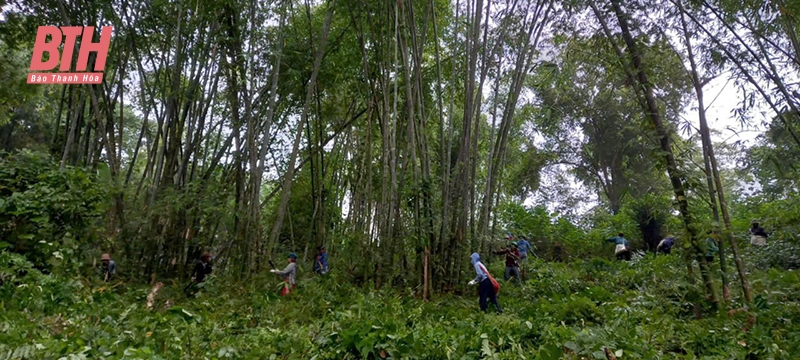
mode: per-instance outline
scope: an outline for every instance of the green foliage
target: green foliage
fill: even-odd
[[[603,348],[607,348],[622,359],[721,359],[753,357],[783,359],[800,350],[800,309],[800,277],[792,271],[773,270],[753,273],[754,290],[760,294],[753,309],[697,320],[685,309],[691,300],[684,296],[683,262],[678,256],[648,256],[634,264],[601,260],[579,261],[570,265],[533,261],[530,279],[520,287],[504,287],[500,299],[504,315],[479,313],[476,296],[471,291],[465,296],[444,295],[424,303],[391,289],[375,290],[348,285],[346,275],[334,272],[327,277],[301,276],[299,286],[289,298],[279,298],[275,293],[276,277],[256,278],[244,285],[221,282],[213,275],[195,299],[186,301],[178,284],[167,284],[154,298],[152,309],[146,304],[150,288],[128,283],[111,291],[106,286],[71,281],[69,277],[42,274],[22,256],[2,250],[0,254],[0,356],[39,358],[209,358],[362,359],[389,358],[462,359],[496,358],[501,359],[604,359]]]
[[[58,105],[58,97],[61,93],[56,85],[27,85],[27,71],[30,64],[31,49],[32,45],[15,48],[7,45],[4,40],[5,36],[0,35],[0,81],[3,85],[0,89],[0,150],[8,151],[25,147],[31,149],[46,150],[51,141]],[[8,29],[9,24],[2,24],[0,28]]]
[[[798,190],[798,184],[797,180],[800,173],[798,166],[800,162],[800,148],[782,122],[775,118],[768,124],[767,131],[759,136],[757,145],[750,148],[741,155],[741,162],[746,173],[753,176],[755,181],[759,184],[764,195],[771,199],[785,198]],[[799,116],[793,112],[783,114],[790,123],[796,124]]]
[[[0,89],[0,126],[6,125],[9,121],[15,112],[19,110],[23,107],[29,107],[32,103],[32,99],[36,97],[40,89],[26,84],[27,69],[29,65],[30,57],[29,50],[21,50],[10,48],[0,37],[0,81],[3,85]]]
[[[800,269],[800,246],[789,242],[775,239],[768,241],[767,246],[749,248],[748,250],[754,260],[752,266],[765,270],[770,268],[789,269]]]
[[[557,247],[563,248],[568,255],[581,257],[601,250],[603,242],[590,243],[585,231],[578,227],[566,218],[556,213],[549,213],[543,205],[529,208],[515,203],[505,203],[498,209],[499,217],[509,231],[516,235],[523,235],[528,238],[537,254],[548,259],[555,259]]]
[[[81,169],[68,167],[60,170],[47,155],[28,151],[22,151],[17,153],[4,155],[0,160],[0,238],[10,245],[12,251],[25,254],[39,269],[79,262],[80,257],[89,247],[99,244],[95,226],[98,219],[103,213],[106,193],[104,187],[98,186],[93,176]]]
[[[0,137],[5,148],[51,149],[54,155],[68,154],[67,164],[91,164],[98,172],[58,166],[57,160],[29,150],[2,157],[0,171],[0,358],[183,358],[352,359],[358,358],[503,359],[603,359],[605,347],[623,359],[786,359],[800,351],[800,278],[796,273],[800,216],[797,183],[798,150],[782,126],[773,126],[749,154],[748,175],[761,183],[765,196],[732,201],[733,224],[757,297],[747,310],[714,316],[700,287],[687,281],[683,257],[645,255],[627,263],[613,261],[613,246],[604,240],[623,231],[636,250],[682,228],[664,175],[663,152],[618,56],[607,37],[589,33],[541,24],[543,47],[556,52],[552,63],[535,64],[519,102],[507,101],[515,54],[529,38],[516,24],[531,20],[531,3],[504,9],[490,6],[483,52],[464,36],[481,29],[452,16],[476,11],[441,0],[397,3],[351,1],[317,3],[186,1],[132,2],[121,12],[116,2],[98,1],[62,8],[53,0],[34,2],[13,0],[0,29]],[[521,287],[504,286],[500,299],[506,313],[498,316],[477,313],[474,294],[460,294],[466,260],[458,260],[475,241],[465,201],[446,204],[448,199],[480,201],[490,157],[500,134],[509,141],[499,173],[499,228],[529,237],[540,257],[526,264],[529,278]],[[63,23],[63,17],[116,27],[103,94],[91,102],[81,87],[25,85],[24,75],[35,25]],[[638,14],[648,11],[673,17],[671,11],[639,2],[629,6],[645,73],[655,88],[666,124],[677,123],[689,86],[684,63],[666,35],[674,31]],[[147,305],[149,289],[138,283],[97,284],[79,277],[87,258],[109,247],[119,251],[135,280],[147,275],[180,277],[189,262],[205,248],[219,255],[219,265],[191,302],[182,295],[183,284],[169,281],[152,306]],[[330,277],[303,278],[291,298],[277,298],[278,280],[252,270],[265,267],[267,254],[306,250],[323,241],[336,256]],[[518,204],[541,186],[540,170],[554,163],[572,167],[557,180],[577,179],[598,193],[601,204],[580,220],[564,213],[574,198],[562,202],[559,213]],[[248,205],[278,187],[293,131],[302,131],[304,168],[296,173],[287,218],[276,242],[265,238],[274,221],[277,196],[266,202],[261,215]],[[488,76],[476,105],[475,134],[467,133],[464,88],[474,67],[463,54],[477,49]],[[696,144],[673,137],[682,179],[691,194],[703,193],[704,177],[688,160],[697,158]],[[794,22],[798,7],[790,3],[784,10],[766,9],[756,25],[772,38]],[[336,7],[316,86],[308,83],[327,5]],[[749,248],[744,238],[751,219],[760,219],[774,234],[766,248]],[[416,300],[426,249],[435,289],[430,302]],[[268,88],[279,30],[286,35],[277,93]],[[704,202],[693,195],[690,209],[699,229],[712,223]],[[115,179],[102,157],[110,152],[106,137],[120,150]],[[306,124],[296,123],[308,89],[316,91]],[[267,161],[263,188],[252,187],[254,164]],[[733,15],[757,5],[723,1],[716,5]],[[728,70],[718,49],[707,50],[715,65],[709,76]],[[487,125],[511,109],[518,109],[511,123],[490,130]],[[577,2],[568,2],[545,10],[560,21]],[[267,118],[265,96],[279,94],[273,119]],[[273,26],[282,11],[288,12],[286,28]],[[694,320],[695,303],[702,304],[706,319]],[[502,274],[502,263],[489,264],[495,274]],[[142,130],[137,164],[131,163]],[[256,159],[263,145],[270,159]],[[441,65],[433,60],[434,51],[441,51]],[[311,155],[330,136],[324,151]],[[734,288],[733,309],[741,305]],[[459,168],[458,158],[475,168]],[[488,101],[501,104],[488,113]],[[68,138],[74,148],[64,152]]]
[[[530,208],[514,203],[504,203],[499,209],[499,218],[509,231],[515,234],[527,236],[543,256],[548,259],[554,259],[556,243],[562,245],[570,257],[585,258],[595,257],[599,254],[607,258],[613,258],[613,247],[603,240],[616,236],[621,231],[634,249],[648,249],[646,240],[655,241],[652,247],[654,249],[658,241],[669,234],[680,237],[682,226],[679,219],[671,214],[673,210],[671,200],[667,195],[660,196],[652,194],[637,198],[626,198],[625,203],[618,214],[614,215],[598,207],[584,217],[583,221],[584,227],[580,227],[567,218],[556,213],[550,214],[543,205]]]
[[[627,75],[619,65],[619,59],[604,36],[576,36],[560,46],[559,65],[540,66],[531,78],[532,88],[541,99],[541,110],[534,117],[534,123],[545,140],[545,148],[557,154],[560,162],[571,167],[571,172],[585,185],[596,190],[610,210],[618,213],[627,194],[635,198],[654,192],[669,189],[662,171],[658,171],[663,155],[657,153],[656,135],[629,85]],[[678,107],[688,88],[680,61],[662,40],[651,44],[643,44],[645,64],[656,65],[649,75],[657,74],[658,80],[653,82],[665,87],[659,90],[668,107]],[[650,57],[660,60],[648,61]]]
[[[752,259],[751,266],[762,270],[771,268],[784,269],[800,269],[800,197],[794,192],[787,193],[787,197],[780,199],[774,199],[772,194],[766,192],[759,195],[737,200],[732,205],[732,211],[735,216],[732,220],[734,238],[744,250],[748,258]],[[749,242],[749,235],[748,231],[753,221],[757,221],[771,235],[768,239],[766,247],[750,247]]]

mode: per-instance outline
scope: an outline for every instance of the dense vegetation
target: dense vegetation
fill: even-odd
[[[290,298],[277,297],[273,278],[258,277],[247,285],[233,286],[218,278],[210,280],[196,299],[186,300],[177,284],[168,284],[158,295],[151,310],[146,303],[150,288],[136,285],[89,285],[88,280],[63,282],[33,270],[21,257],[4,252],[2,261],[14,264],[2,271],[26,269],[25,287],[4,288],[0,354],[14,358],[124,358],[128,359],[173,358],[282,358],[291,359],[394,358],[459,359],[491,358],[508,359],[605,359],[606,348],[621,359],[790,359],[799,351],[800,281],[797,272],[772,269],[751,273],[756,299],[748,308],[738,300],[731,303],[732,310],[695,321],[691,304],[702,296],[684,280],[681,257],[648,257],[627,263],[596,259],[565,264],[536,261],[530,280],[521,287],[504,286],[501,290],[502,315],[482,314],[470,296],[443,295],[424,303],[400,289],[355,287],[348,278],[334,272],[330,278],[305,278]],[[500,272],[501,268],[493,265],[491,271]]]
[[[0,0],[0,358],[306,358],[763,359],[793,359],[800,349],[800,166],[800,81],[800,3],[795,1],[571,0],[234,1]],[[102,85],[28,85],[25,78],[38,25],[114,26]],[[501,278],[504,261],[492,253],[506,246],[505,233],[528,236],[536,251],[523,285],[501,284],[502,315],[480,314],[469,282],[475,275],[468,256],[479,251],[492,273]],[[280,279],[267,270],[284,265],[287,253],[298,254],[299,286],[289,297],[277,296]],[[193,299],[183,294],[197,260],[205,251],[214,255],[214,271]],[[633,261],[616,262],[609,238],[622,231],[636,252]],[[332,272],[321,277],[310,274],[318,245],[327,247]],[[97,274],[100,255],[110,253],[119,272],[106,283]],[[766,246],[751,246],[748,229],[757,220],[771,233]],[[672,235],[678,240],[670,256],[654,255],[660,239]],[[707,236],[712,230],[720,251],[709,262]],[[720,97],[729,104],[720,121],[710,110]],[[739,132],[759,132],[752,142],[738,136]]]

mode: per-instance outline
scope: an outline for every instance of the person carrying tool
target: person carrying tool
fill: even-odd
[[[279,275],[283,277],[284,283],[280,295],[285,296],[291,293],[296,286],[296,282],[297,266],[296,262],[297,260],[297,256],[294,252],[288,255],[288,265],[282,270],[273,269],[269,272]]]
[[[517,242],[518,248],[520,255],[520,261],[524,263],[527,261],[529,254],[535,256],[534,252],[531,245],[525,236],[521,235],[519,240]]]

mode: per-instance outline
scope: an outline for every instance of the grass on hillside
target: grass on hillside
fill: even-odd
[[[704,304],[704,319],[695,320],[691,302],[703,298],[686,282],[685,265],[678,256],[658,257],[650,256],[632,263],[620,263],[597,259],[566,264],[534,261],[529,280],[519,288],[503,281],[499,300],[505,312],[501,315],[478,312],[477,296],[438,295],[427,303],[398,290],[355,287],[334,271],[324,279],[304,273],[295,292],[288,299],[276,296],[279,281],[275,276],[258,277],[244,285],[232,285],[212,276],[196,299],[185,299],[181,284],[168,284],[156,295],[153,310],[146,307],[150,287],[125,284],[115,287],[38,274],[34,271],[0,287],[0,358],[49,359],[214,359],[231,358],[254,359],[358,359],[362,358],[465,359],[606,359],[605,348],[620,359],[795,359],[800,350],[800,277],[794,271],[762,270],[751,275],[757,300],[748,308],[736,300],[716,314]],[[495,274],[502,275],[502,263],[497,262],[489,269]],[[4,260],[20,261],[19,256],[2,253]]]

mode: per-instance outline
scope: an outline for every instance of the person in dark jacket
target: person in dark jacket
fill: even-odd
[[[184,290],[189,297],[193,297],[197,290],[199,284],[203,283],[208,275],[212,273],[213,269],[211,263],[212,258],[210,253],[204,252],[201,256],[199,261],[196,264],[191,274],[191,282]]]
[[[497,295],[494,286],[489,278],[489,274],[484,265],[480,261],[480,256],[477,252],[470,255],[471,262],[477,274],[476,278],[472,280],[467,284],[471,286],[477,284],[479,285],[478,292],[479,290],[479,303],[481,311],[486,312],[487,310],[487,299],[496,306],[498,314],[503,312],[497,300]]]
[[[763,246],[767,244],[767,239],[769,235],[764,228],[760,227],[759,222],[753,222],[750,230],[751,238],[751,245],[758,246]]]
[[[521,235],[519,240],[517,242],[517,247],[520,254],[520,258],[521,262],[526,262],[529,254],[535,257],[532,247],[530,243],[525,236]]]
[[[675,239],[673,236],[669,236],[664,239],[660,241],[655,252],[660,253],[667,255],[669,255],[671,251],[671,249],[674,245],[675,241]]]
[[[520,254],[517,242],[512,242],[510,247],[500,251],[494,253],[500,255],[506,255],[506,267],[504,275],[504,279],[507,280],[512,279],[515,283],[519,284],[521,280],[520,275],[519,264]]]
[[[617,237],[606,239],[607,242],[615,242],[615,253],[617,260],[622,260],[631,261],[631,256],[630,249],[628,241],[624,237],[623,232],[619,232]]]
[[[320,246],[318,249],[318,253],[314,264],[313,271],[318,274],[323,275],[328,272],[328,261],[327,254],[324,247]]]

